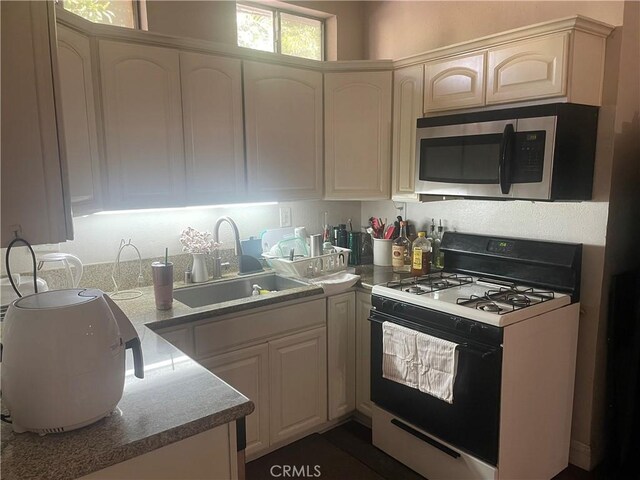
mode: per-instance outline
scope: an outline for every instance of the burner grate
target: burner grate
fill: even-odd
[[[399,289],[413,294],[420,295],[472,283],[473,279],[469,276],[460,275],[453,273],[440,272],[418,277],[410,277],[396,281],[389,282],[385,285],[389,288]]]

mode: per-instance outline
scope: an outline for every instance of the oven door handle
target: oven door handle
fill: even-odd
[[[493,347],[489,347],[489,348],[477,346],[467,342],[457,343],[456,349],[459,351],[464,351],[473,354],[482,358],[482,359],[486,359],[496,354],[500,351],[500,348]],[[385,322],[390,320],[372,313],[367,320],[377,323],[381,325]],[[430,335],[437,338],[439,338],[435,335]]]
[[[515,133],[513,125],[509,123],[504,128],[502,140],[500,147],[499,166],[499,181],[502,194],[508,194],[511,188],[511,175],[510,173],[513,154],[513,148]]]
[[[499,352],[499,348],[492,348],[488,350],[479,350],[472,347],[469,343],[457,344],[459,345],[455,348],[460,351],[463,350],[472,354],[480,356],[483,360],[484,359],[488,358]]]

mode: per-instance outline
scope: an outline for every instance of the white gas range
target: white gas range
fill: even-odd
[[[515,323],[556,309],[571,303],[571,297],[567,294],[514,283],[508,283],[486,278],[453,273],[439,272],[420,277],[414,277],[373,287],[372,294],[462,317],[500,327]]]
[[[441,247],[445,254],[444,272],[374,286],[372,290],[371,331],[371,387],[373,444],[429,479],[550,479],[567,466],[570,440],[579,310],[581,245],[492,237],[446,232]],[[434,338],[436,345],[443,340],[455,346],[455,369],[452,404],[414,387],[411,382],[399,382],[383,373],[383,360],[397,353],[386,350],[392,341],[384,338],[390,323]],[[420,361],[419,371],[438,370],[438,364]],[[393,363],[411,369],[416,357],[409,360],[394,358]]]

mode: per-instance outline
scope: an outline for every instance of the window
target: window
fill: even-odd
[[[260,50],[290,55],[317,60],[324,60],[323,43],[323,36],[324,24],[323,20],[298,14],[251,4],[245,4],[237,3],[237,38],[239,46]]]
[[[139,13],[139,8],[138,1],[132,0],[57,0],[57,3],[62,4],[63,9],[80,16],[91,22],[133,28],[139,28],[139,23],[138,19]]]

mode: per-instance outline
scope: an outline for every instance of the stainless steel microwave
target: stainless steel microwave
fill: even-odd
[[[596,143],[598,107],[565,103],[551,104],[422,118],[417,120],[416,173],[415,193],[432,195],[542,200],[591,200]]]

